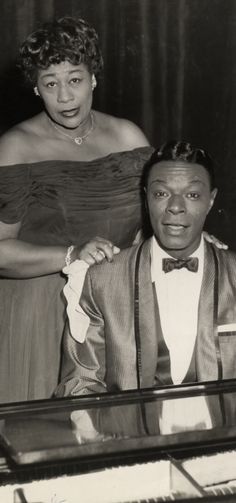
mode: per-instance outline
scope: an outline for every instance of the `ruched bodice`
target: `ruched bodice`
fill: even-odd
[[[103,237],[113,240],[118,246],[125,247],[131,244],[141,220],[140,191],[140,179],[143,165],[151,151],[150,146],[130,151],[112,154],[102,158],[87,162],[49,161],[0,168],[1,187],[0,192],[0,220],[7,223],[22,221],[22,225],[19,238],[35,243],[51,245],[55,244],[68,245],[72,243],[79,244],[98,234]]]
[[[32,243],[48,245],[69,245],[73,243],[81,245],[92,237],[99,236],[109,239],[122,248],[131,245],[137,231],[141,225],[141,212],[140,181],[144,164],[152,152],[152,147],[144,147],[129,151],[111,154],[105,157],[91,161],[45,161],[4,167],[0,167],[0,221],[10,224],[21,221],[19,239]],[[0,279],[0,346],[0,402],[45,398],[51,396],[58,382],[61,352],[61,342],[65,321],[65,304],[62,290],[66,279],[59,273],[38,278],[28,279]]]

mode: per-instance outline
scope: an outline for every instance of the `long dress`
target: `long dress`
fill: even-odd
[[[131,245],[137,231],[141,227],[142,213],[140,190],[140,181],[144,164],[151,154],[151,147],[144,147],[109,155],[92,161],[47,161],[0,167],[0,222],[9,223],[22,222],[19,239],[30,243],[46,245],[81,245],[97,235],[111,240],[118,246],[124,248]],[[60,369],[62,336],[66,318],[63,290],[66,279],[62,273],[58,273],[30,279],[14,279],[0,278],[0,402],[6,402],[49,398],[57,386]]]

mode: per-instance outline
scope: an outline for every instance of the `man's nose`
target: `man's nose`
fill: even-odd
[[[57,99],[59,103],[66,103],[69,101],[73,100],[73,95],[71,91],[66,87],[68,86],[62,85],[58,90],[58,92]]]
[[[186,211],[186,208],[185,204],[184,199],[182,196],[178,195],[174,195],[170,197],[168,201],[167,211],[174,214],[182,213]]]

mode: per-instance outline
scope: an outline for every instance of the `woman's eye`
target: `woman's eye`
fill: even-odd
[[[49,88],[52,88],[56,86],[56,83],[54,82],[50,82],[45,85]]]
[[[79,78],[75,78],[75,77],[69,81],[71,82],[69,83],[76,84],[81,82],[81,79]]]

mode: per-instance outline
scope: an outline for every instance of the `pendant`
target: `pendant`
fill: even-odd
[[[83,140],[82,139],[81,137],[78,137],[74,138],[74,140],[77,145],[81,145]]]

